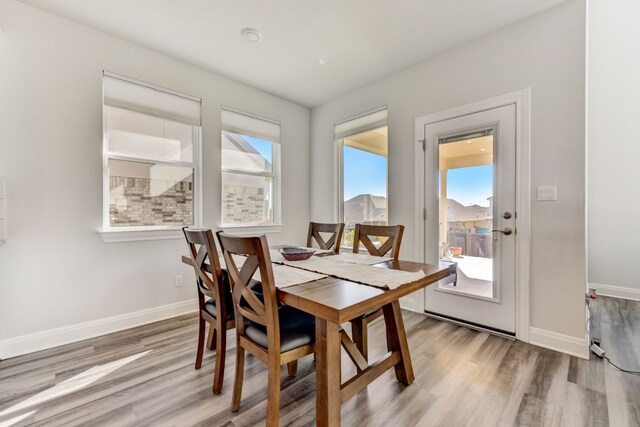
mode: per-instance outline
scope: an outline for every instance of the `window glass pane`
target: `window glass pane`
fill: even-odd
[[[180,226],[193,224],[193,168],[151,164],[109,159],[109,227],[162,226]]]
[[[262,172],[271,173],[273,170],[273,142],[223,130],[222,135],[222,165],[223,169],[239,170],[253,172]]]
[[[224,224],[268,224],[273,223],[273,179],[269,177],[254,176],[237,173],[223,172],[222,177],[223,191],[222,196],[223,204],[222,208],[223,216],[222,220]]]
[[[385,127],[348,137],[343,140],[343,209],[345,228],[343,244],[350,247],[353,243],[353,234],[356,223],[376,225],[388,225],[387,210],[387,147],[387,128]]]
[[[153,116],[113,107],[107,107],[109,132],[108,147],[109,152],[143,158],[163,160],[192,162],[194,160],[193,153],[193,126]]]

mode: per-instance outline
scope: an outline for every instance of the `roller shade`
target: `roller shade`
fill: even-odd
[[[280,123],[241,112],[223,106],[222,111],[222,129],[226,131],[237,133],[275,142],[280,142]]]
[[[334,131],[336,140],[341,139],[364,132],[382,127],[387,125],[387,108],[386,108],[369,113],[344,121],[335,124]]]
[[[201,126],[201,99],[178,93],[156,86],[105,71],[103,75],[103,100],[105,105],[127,109],[168,119],[192,125]]]

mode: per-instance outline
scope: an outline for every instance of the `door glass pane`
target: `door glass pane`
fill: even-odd
[[[223,223],[228,225],[231,224],[269,224],[273,223],[273,177],[267,177],[228,172],[222,172],[222,178],[223,192],[222,196],[223,208]]]
[[[109,227],[164,226],[180,226],[193,224],[193,168],[135,162],[110,159],[108,164],[109,174]]]
[[[451,137],[439,143],[439,238],[441,260],[451,263],[457,274],[439,282],[439,287],[453,291],[489,298],[494,298],[493,273],[493,262],[494,242],[491,230],[493,225],[494,167],[494,140],[492,135],[468,139],[450,141]]]

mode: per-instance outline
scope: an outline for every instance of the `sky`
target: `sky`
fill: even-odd
[[[360,194],[369,194],[387,197],[387,158],[383,156],[370,153],[346,146],[344,148],[344,201],[348,200]]]
[[[387,197],[387,157],[344,146],[344,201],[348,200],[360,194],[369,194]],[[493,165],[455,169],[449,169],[448,174],[448,198],[454,199],[464,205],[476,204],[480,206],[490,206],[487,198],[493,194]],[[272,162],[272,142],[248,136],[243,137],[262,155],[270,162]]]
[[[493,165],[488,165],[484,166],[479,166],[448,170],[447,179],[447,198],[455,200],[464,205],[476,204],[480,206],[488,207],[489,205],[487,198],[493,194]]]

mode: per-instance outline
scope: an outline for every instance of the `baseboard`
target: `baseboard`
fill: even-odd
[[[585,359],[589,358],[588,344],[586,338],[579,338],[566,335],[533,327],[530,327],[529,343],[541,347],[564,353]]]
[[[424,290],[420,290],[415,292],[404,297],[400,298],[400,306],[402,309],[422,314],[424,314]]]
[[[594,283],[590,283],[589,287],[595,289],[598,295],[608,296],[613,297],[631,300],[640,301],[640,289],[636,289],[632,288],[617,286]]]
[[[180,302],[96,320],[85,322],[78,324],[44,331],[10,338],[0,341],[0,360],[51,348],[131,328],[190,313],[196,312],[198,305],[197,299]]]
[[[408,296],[400,298],[400,306],[401,308],[409,311],[413,311],[417,312],[417,310],[415,310],[415,304],[414,297],[410,296]]]

